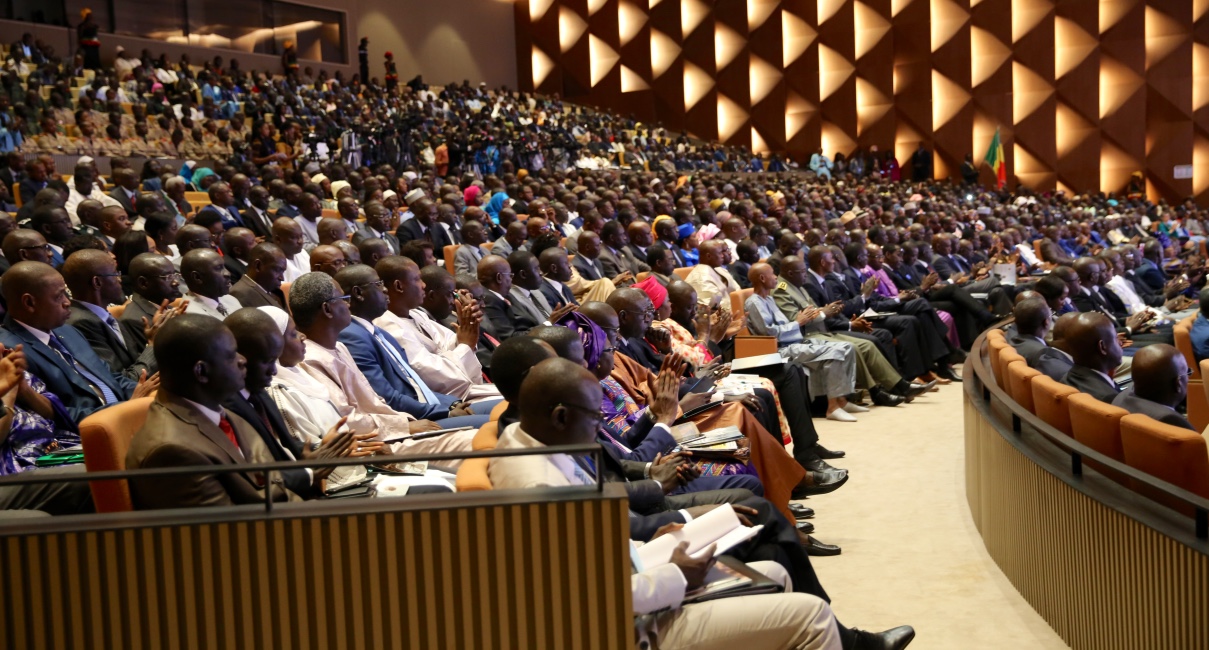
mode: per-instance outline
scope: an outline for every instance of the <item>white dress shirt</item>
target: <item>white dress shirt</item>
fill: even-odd
[[[306,250],[302,250],[296,255],[292,257],[287,257],[287,265],[285,273],[283,276],[283,282],[293,282],[301,276],[311,271],[309,254]]]
[[[188,291],[184,296],[189,302],[186,308],[186,313],[207,315],[221,320],[242,307],[238,300],[228,294],[215,299]],[[217,307],[221,304],[226,314],[221,313]]]

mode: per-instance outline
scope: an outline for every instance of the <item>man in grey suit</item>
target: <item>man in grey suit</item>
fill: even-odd
[[[133,437],[126,456],[127,469],[158,468],[189,466],[224,466],[274,462],[273,456],[253,427],[244,419],[223,409],[222,402],[244,388],[244,371],[233,334],[220,322],[201,314],[183,314],[166,323],[158,335],[155,348],[163,380],[143,426]],[[132,501],[137,509],[152,509],[261,503],[268,497],[275,501],[299,500],[277,481],[267,482],[264,474],[237,472],[211,475],[137,477],[129,480]]]
[[[527,251],[516,251],[507,258],[513,275],[513,283],[509,293],[513,311],[516,317],[529,328],[551,321],[551,313],[553,309],[541,291],[542,280],[537,257]]]
[[[494,243],[491,252],[496,255],[506,257],[516,250],[520,250],[527,240],[527,230],[524,222],[514,221],[508,225],[503,236],[497,239]]]
[[[635,275],[641,272],[649,271],[650,267],[643,261],[636,260],[627,247],[629,242],[624,227],[618,221],[610,221],[605,224],[600,234],[600,240],[604,244],[601,248],[598,259],[606,276],[613,277],[625,272],[629,272]]]
[[[72,254],[62,268],[62,273],[72,296],[68,324],[80,332],[93,350],[111,369],[137,382],[143,375],[152,376],[157,370],[153,351],[149,342],[165,319],[176,314],[173,310],[157,310],[142,337],[136,337],[122,327],[107,309],[108,304],[121,304],[124,299],[120,279],[113,256],[107,252],[93,249],[85,249]]]
[[[382,239],[389,244],[394,255],[400,254],[400,243],[395,233],[389,232],[390,212],[381,202],[371,201],[365,205],[366,221],[358,227],[352,238],[353,245],[360,247],[362,241],[369,239]],[[341,199],[348,201],[352,203],[352,199]]]
[[[136,340],[140,346],[147,346],[145,328],[153,324],[157,313],[162,306],[166,309],[166,303],[181,298],[180,285],[181,277],[169,258],[155,253],[144,253],[137,256],[132,260],[129,271],[134,283],[134,291],[119,320],[128,340]],[[181,304],[176,311],[183,312],[185,307]]]
[[[1053,326],[1051,333],[1051,341],[1049,345],[1035,349],[1024,355],[1026,362],[1030,367],[1038,370],[1056,381],[1061,382],[1074,364],[1066,338],[1068,331],[1080,312],[1070,312],[1059,317]]]
[[[486,240],[486,232],[482,224],[476,221],[467,221],[462,227],[460,233],[463,242],[456,251],[454,259],[454,275],[476,273],[479,261],[486,255],[486,251],[480,247]]]
[[[1017,352],[1027,360],[1031,356],[1039,355],[1042,349],[1047,347],[1044,337],[1050,328],[1052,313],[1044,298],[1039,296],[1019,301],[1013,309],[1015,320],[1015,333],[1007,339]]]
[[[572,265],[585,280],[598,280],[606,276],[599,259],[601,246],[599,237],[595,232],[585,231],[578,236],[578,253],[572,261]]]
[[[287,263],[284,252],[276,245],[268,242],[255,245],[249,254],[249,261],[246,272],[242,278],[231,287],[230,294],[238,300],[243,307],[254,307],[269,306],[285,309],[284,295],[280,289],[287,267]]]
[[[1104,314],[1097,312],[1082,312],[1073,320],[1065,337],[1075,364],[1061,381],[1106,403],[1112,403],[1120,391],[1112,377],[1121,362],[1123,355],[1113,322]]]
[[[1165,344],[1154,344],[1141,348],[1134,357],[1132,367],[1133,382],[1130,387],[1115,397],[1111,403],[1132,413],[1146,415],[1160,422],[1188,429],[1195,430],[1187,418],[1176,411],[1175,406],[1184,401],[1187,393],[1188,369],[1185,358],[1175,347]]]

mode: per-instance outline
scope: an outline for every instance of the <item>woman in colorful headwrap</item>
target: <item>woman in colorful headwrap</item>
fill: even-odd
[[[92,70],[100,70],[102,66],[100,56],[99,26],[95,21],[92,10],[84,7],[81,11],[81,22],[77,27],[77,40],[84,59],[84,68]]]
[[[480,197],[482,193],[482,189],[480,186],[472,184],[465,189],[463,195],[465,208],[476,207],[480,206]]]
[[[207,167],[202,167],[193,170],[190,182],[197,192],[201,192],[208,191],[209,186],[220,179],[213,170]]]
[[[677,230],[678,235],[678,239],[677,243],[681,250],[681,254],[684,259],[687,266],[696,266],[699,262],[699,254],[697,248],[699,241],[696,234],[696,229],[690,222],[679,226]]]
[[[509,198],[507,194],[503,192],[498,192],[493,194],[484,209],[487,214],[494,224],[499,225],[499,212],[507,206],[507,202]]]

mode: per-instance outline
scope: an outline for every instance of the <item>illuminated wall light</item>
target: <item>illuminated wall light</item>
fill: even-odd
[[[753,126],[751,129],[751,149],[758,154],[765,154],[771,152],[765,140]]]
[[[1013,62],[1013,124],[1018,124],[1034,112],[1054,94],[1054,89],[1040,75],[1018,62]]]
[[[636,72],[623,64],[620,71],[621,85],[621,92],[626,93],[647,90],[650,88],[649,84]]]
[[[746,44],[745,39],[732,29],[721,23],[716,23],[715,28],[715,56],[716,70],[720,71],[732,62]]]
[[[607,0],[587,0],[588,14],[590,17],[596,13],[607,4]]]
[[[1086,141],[1096,131],[1096,127],[1080,116],[1077,111],[1063,103],[1058,102],[1056,108],[1055,130],[1057,154],[1061,158],[1067,156]]]
[[[899,120],[896,125],[895,144],[895,155],[900,164],[909,160],[912,154],[917,148],[923,137],[916,131],[904,120]]]
[[[976,87],[986,81],[1006,63],[1011,56],[1010,48],[989,32],[978,27],[972,27],[970,31],[971,43],[971,79],[972,87]]]
[[[1119,191],[1124,188],[1133,172],[1142,168],[1137,160],[1105,139],[1102,144],[1100,167],[1100,190],[1106,192]]]
[[[1193,0],[1193,22],[1199,22],[1209,11],[1209,0]]]
[[[891,0],[891,16],[895,17],[904,9],[911,4],[915,0]]]
[[[857,136],[862,135],[869,128],[874,125],[888,113],[893,105],[892,101],[876,88],[874,84],[863,78],[858,76],[856,82],[857,130]]]
[[[825,100],[845,83],[855,70],[854,66],[838,52],[820,43],[819,50],[820,72],[819,78],[820,84],[820,101]]]
[[[1098,39],[1080,28],[1074,21],[1061,17],[1056,17],[1054,22],[1055,36],[1055,78],[1060,79],[1086,60],[1089,55],[1098,47]]]
[[[1099,88],[1100,96],[1100,117],[1104,118],[1115,113],[1122,106],[1144,85],[1144,80],[1131,69],[1112,58],[1107,56],[1101,56]]]
[[[560,50],[563,54],[571,49],[579,40],[587,28],[587,22],[572,10],[565,6],[561,6],[559,12],[559,30]]]
[[[1199,194],[1209,189],[1209,139],[1199,136],[1194,139],[1193,152],[1193,192]]]
[[[1161,11],[1148,5],[1145,9],[1145,40],[1146,62],[1145,66],[1147,70],[1164,59],[1188,40],[1190,36],[1188,29],[1178,21]]]
[[[646,23],[648,18],[646,14],[636,6],[628,2],[621,2],[618,6],[618,11],[619,43],[623,47],[629,43],[640,31]]]
[[[856,142],[845,133],[845,131],[837,125],[824,121],[822,125],[821,136],[821,142],[824,152],[830,157],[834,157],[835,153],[844,153],[846,156],[852,153],[856,147]]]
[[[534,89],[540,86],[548,76],[554,67],[554,63],[552,59],[537,47],[533,45],[531,53],[531,63]]]
[[[1099,10],[1099,33],[1102,35],[1122,20],[1127,13],[1136,6],[1136,2],[1125,0],[1108,0],[1099,2],[1098,6]]]
[[[790,140],[800,132],[817,110],[816,106],[791,90],[787,95],[786,104],[786,139]]]
[[[969,20],[968,12],[951,0],[930,0],[931,51],[935,52],[952,39]]]
[[[854,2],[855,57],[857,61],[874,48],[891,28],[891,24],[874,9],[861,2]]]
[[[686,112],[690,110],[713,88],[714,81],[705,71],[689,62],[684,63],[684,82],[683,86]]]
[[[932,104],[933,112],[932,127],[934,131],[941,128],[956,116],[963,108],[969,104],[971,97],[969,93],[958,84],[933,68],[932,73]]]
[[[653,9],[663,0],[649,0],[648,9]]]
[[[1032,30],[1043,20],[1048,16],[1053,9],[1053,4],[1047,0],[1020,0],[1012,4],[1012,42],[1015,43]]]
[[[750,61],[749,68],[750,92],[750,105],[754,106],[767,97],[780,81],[783,75],[780,70],[771,64],[752,54]]]
[[[701,0],[681,0],[681,10],[682,38],[687,38],[701,23],[705,18],[709,12],[709,7],[704,4]]]
[[[719,94],[717,100],[718,130],[719,141],[726,142],[747,122],[748,115],[738,104],[724,95]]]
[[[783,61],[783,66],[787,67],[801,56],[816,39],[817,33],[806,21],[798,16],[782,9]]]
[[[1034,187],[1040,186],[1056,176],[1041,160],[1029,152],[1018,143],[1013,143],[1013,163],[1011,171],[1022,183]]]
[[[765,23],[771,14],[776,10],[779,0],[747,0],[747,15],[749,32],[753,31]]]
[[[591,85],[596,86],[616,65],[620,57],[604,40],[590,34],[589,39],[590,71]]]
[[[657,78],[664,74],[680,54],[680,47],[672,38],[652,28],[651,33],[651,57],[653,78]]]
[[[1201,43],[1194,43],[1193,47],[1192,70],[1192,107],[1194,111],[1198,111],[1209,104],[1209,45]]]
[[[529,7],[531,22],[536,22],[545,15],[555,0],[529,0]]]
[[[827,21],[839,12],[847,0],[817,0],[817,23],[820,27]]]

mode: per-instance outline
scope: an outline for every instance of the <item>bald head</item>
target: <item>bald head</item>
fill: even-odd
[[[599,423],[599,412],[602,394],[598,380],[583,367],[564,359],[546,359],[532,368],[522,383],[518,402],[521,427],[525,432],[546,445],[590,444],[594,441]]]
[[[550,326],[540,325],[528,331],[529,336],[547,343],[559,357],[573,362],[582,367],[586,367],[584,359],[582,342],[577,334],[569,328],[561,326]]]
[[[516,403],[524,380],[532,368],[543,361],[557,356],[555,350],[545,341],[528,336],[514,336],[503,341],[493,352],[491,357],[492,379],[503,398],[512,405]]]
[[[1066,334],[1065,339],[1075,363],[1112,376],[1121,361],[1122,353],[1112,321],[1106,315],[1096,312],[1086,312],[1079,314],[1071,324]]]
[[[1042,296],[1038,296],[1021,301],[1016,304],[1013,311],[1018,332],[1023,336],[1030,336],[1043,339],[1051,323],[1052,312]]]
[[[496,255],[486,255],[479,262],[476,270],[478,279],[484,288],[490,289],[502,295],[507,295],[512,285],[512,272],[508,261],[503,257]]]
[[[615,334],[619,326],[618,319],[618,314],[616,310],[608,304],[600,301],[589,301],[581,304],[578,311],[585,316],[610,333]]]
[[[1185,399],[1187,391],[1187,376],[1188,368],[1185,358],[1175,347],[1165,344],[1155,344],[1142,347],[1134,356],[1132,364],[1133,390],[1138,397],[1150,400],[1173,408]]]
[[[346,222],[342,219],[325,217],[320,220],[317,226],[317,231],[320,244],[332,244],[337,241],[342,241],[347,239],[348,235]]]

